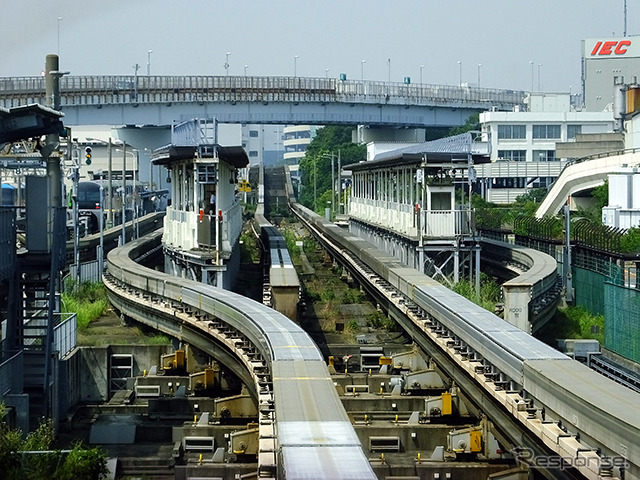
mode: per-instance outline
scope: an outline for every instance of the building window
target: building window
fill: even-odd
[[[567,125],[567,138],[570,139],[575,139],[576,135],[582,133],[582,126],[580,125]]]
[[[249,136],[253,138],[257,138],[259,136],[259,132],[256,130],[250,130],[249,135]]]
[[[526,139],[526,127],[523,125],[498,125],[498,139]]]
[[[258,155],[258,151],[249,151],[249,157],[257,157]]]
[[[498,159],[508,161],[515,161],[522,162],[526,161],[526,150],[498,150]]]
[[[561,139],[561,134],[560,125],[533,125],[533,139]]]
[[[217,184],[217,164],[197,164],[198,183],[203,184]]]
[[[532,160],[535,161],[555,161],[555,151],[553,150],[533,150],[532,153]]]
[[[503,188],[525,188],[526,182],[526,178],[522,177],[497,177],[492,179],[492,188],[500,189]]]

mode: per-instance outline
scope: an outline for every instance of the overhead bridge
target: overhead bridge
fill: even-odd
[[[59,78],[61,110],[65,113],[64,125],[167,125],[194,118],[215,118],[222,123],[317,124],[357,124],[414,127],[436,127],[462,124],[474,111],[491,109],[510,110],[524,102],[525,91],[456,86],[368,81],[327,78],[240,76],[66,76]],[[45,77],[5,77],[0,79],[0,107],[9,108],[20,105],[35,103],[45,104]]]

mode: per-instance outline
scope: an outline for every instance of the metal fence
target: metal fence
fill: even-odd
[[[0,398],[9,393],[22,393],[22,382],[24,369],[24,365],[22,351],[16,352],[7,352],[3,350],[0,356]],[[4,346],[0,344],[0,348]]]
[[[59,353],[59,358],[63,358],[77,346],[77,313],[61,313],[56,315],[56,319],[53,331],[53,350],[60,352]]]
[[[640,337],[638,333],[640,326],[640,318],[637,314],[640,310],[640,291],[605,282],[603,292],[604,307],[607,313],[605,321],[605,347],[635,362],[640,362]]]
[[[96,260],[88,262],[81,262],[79,270],[76,264],[69,265],[69,275],[64,278],[79,283],[94,282],[102,282],[102,274],[100,262]]]

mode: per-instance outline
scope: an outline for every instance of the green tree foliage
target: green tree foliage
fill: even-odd
[[[640,252],[640,228],[636,227],[633,227],[625,232],[620,241],[620,248],[622,252],[631,253],[635,253]]]
[[[592,197],[596,200],[596,206],[601,212],[602,208],[609,204],[609,189],[608,180],[602,185],[598,186],[593,189],[591,193]]]
[[[461,126],[452,127],[449,132],[447,136],[452,136],[457,135],[471,131],[480,131],[479,112],[476,112],[469,116],[465,123]]]
[[[38,480],[44,479],[59,480],[77,480],[81,479],[94,480],[103,479],[107,472],[105,455],[99,448],[87,449],[78,441],[68,453],[51,450],[54,440],[54,431],[52,421],[46,420],[40,423],[39,427],[24,438],[20,430],[10,428],[3,420],[7,411],[6,406],[0,402],[0,477],[7,480],[29,479]],[[42,452],[40,453],[23,453],[25,452]]]
[[[317,131],[316,135],[307,148],[305,156],[300,162],[300,168],[302,176],[302,182],[300,196],[300,200],[303,205],[313,209],[315,200],[318,213],[323,213],[326,206],[331,197],[331,181],[332,177],[331,168],[331,154],[335,155],[334,162],[335,173],[337,170],[337,156],[339,151],[342,167],[366,159],[366,147],[352,142],[352,127],[327,126]]]

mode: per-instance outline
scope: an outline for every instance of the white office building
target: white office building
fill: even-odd
[[[528,111],[513,111],[509,112],[489,111],[480,114],[481,133],[483,141],[487,142],[491,163],[477,167],[477,172],[484,198],[495,203],[511,203],[519,196],[534,188],[547,187],[556,179],[567,159],[556,156],[556,144],[576,141],[576,137],[590,134],[613,133],[615,124],[612,111],[599,112],[579,111],[570,107],[570,93],[533,93],[524,101],[528,106]]]

